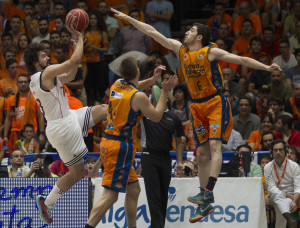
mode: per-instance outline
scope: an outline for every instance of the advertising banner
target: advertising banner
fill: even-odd
[[[186,200],[187,197],[199,193],[199,182],[197,178],[172,178],[169,189],[168,200],[168,204],[165,228],[194,227],[198,227],[201,223],[201,228],[236,228],[267,228],[266,211],[264,201],[262,181],[261,178],[219,178],[214,190],[215,202],[213,205],[215,209],[213,213],[203,219],[196,224],[189,223],[189,219],[194,213],[197,207]],[[105,216],[100,222],[97,227],[123,228],[127,227],[126,215],[124,209],[124,204],[125,194],[120,192],[118,200],[107,212]],[[139,179],[141,190],[138,203],[137,220],[137,227],[150,227],[150,213],[148,207],[143,179]],[[102,193],[103,189],[101,185],[101,178],[97,178],[96,181],[94,197],[94,204],[98,201]]]

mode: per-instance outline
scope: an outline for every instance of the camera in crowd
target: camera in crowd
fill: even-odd
[[[51,155],[46,155],[44,159],[43,159],[38,162],[39,164],[39,169],[35,170],[35,174],[39,175],[40,177],[43,173],[43,171],[42,167],[48,167],[52,162],[53,164],[53,159]],[[36,160],[39,158],[38,156]]]

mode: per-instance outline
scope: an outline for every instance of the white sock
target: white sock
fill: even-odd
[[[59,197],[61,197],[64,193],[65,192],[61,190],[57,187],[56,183],[55,185],[48,196],[46,198],[45,202],[44,202],[46,206],[48,206],[52,205],[56,202]]]

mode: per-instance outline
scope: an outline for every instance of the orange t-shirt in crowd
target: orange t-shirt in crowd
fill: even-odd
[[[110,5],[108,6],[112,7],[120,5],[125,5],[126,4],[126,0],[106,0],[106,2]]]
[[[117,18],[117,21],[124,24],[125,26],[130,24],[128,21]],[[145,22],[145,17],[143,12],[141,10],[140,13],[140,20],[141,22]],[[126,9],[121,12],[127,15],[129,15],[129,13],[128,9]]]
[[[258,130],[256,130],[252,132],[251,133],[248,140],[248,143],[254,143],[253,151],[256,151],[262,148],[261,139],[262,134],[262,130],[260,129]],[[271,131],[274,133],[275,135],[275,131]]]
[[[4,68],[0,70],[0,80],[6,78],[8,78],[9,74],[6,68]],[[17,75],[22,74],[26,74],[27,76],[27,74],[23,69],[19,68],[18,69]]]
[[[23,118],[25,111],[26,106],[27,94],[25,95],[20,95],[19,98],[18,107],[17,112],[15,117],[11,119],[11,131],[20,132],[21,130],[21,126]],[[40,107],[37,103],[34,98],[31,99],[34,99],[34,113],[32,113],[32,116],[35,117],[33,121],[34,128],[34,132],[37,133],[38,128],[37,119],[37,111],[38,109],[39,111]],[[15,102],[16,96],[14,95],[15,96],[10,96],[7,100],[6,104],[5,105],[5,109],[6,111],[10,111],[11,107],[11,104]]]
[[[95,46],[101,48],[102,39],[102,35],[100,31],[90,32],[91,31],[86,31],[85,36],[87,40],[85,41],[88,43],[90,43]],[[87,48],[89,49],[85,49],[84,53],[86,58],[86,61],[89,62],[99,62],[100,60],[100,55],[99,51],[96,50],[91,48]]]
[[[6,89],[10,87],[14,89],[16,95],[17,91],[18,93],[17,81],[17,77],[13,78],[7,77],[1,80],[0,81],[0,96],[6,97],[6,98],[8,97],[6,93],[5,94]]]
[[[55,26],[56,28],[55,19],[49,21],[49,25],[48,32],[50,33],[54,30]]]
[[[252,7],[251,0],[236,0],[235,7],[239,7],[241,3],[242,2],[246,2],[244,1],[248,2],[250,9]],[[261,7],[265,6],[264,5],[264,1],[262,0],[255,0],[256,4],[260,6]]]
[[[19,15],[21,18],[21,20],[25,19],[25,15],[24,10],[21,10],[14,6],[11,6],[10,8],[9,6],[8,17],[10,21],[13,15]]]
[[[31,40],[32,38],[33,40],[33,33],[32,35],[31,31],[29,27],[29,24],[26,24],[26,30],[25,27],[24,21],[21,21],[21,25],[20,28],[21,34],[26,33],[27,30],[27,34]],[[34,29],[37,30],[38,22],[37,20],[33,19],[32,21]]]
[[[70,59],[74,51],[74,47],[71,43],[69,46],[68,60],[69,59]],[[86,59],[85,54],[82,54],[81,63],[87,62],[86,61]]]
[[[223,16],[222,23],[224,23],[228,25],[230,29],[231,32],[233,28],[233,18],[228,14],[224,14]],[[206,24],[211,30],[213,22],[215,16],[211,16],[207,22]]]
[[[253,23],[253,35],[257,34],[258,32],[262,32],[262,29],[260,17],[254,14],[250,14],[250,19]],[[239,16],[235,19],[233,29],[234,33],[236,31],[240,32],[241,35],[242,33],[242,29],[241,31],[242,25],[243,20],[244,22],[244,18],[243,16]]]
[[[4,122],[3,116],[4,118],[3,114],[5,109],[5,98],[4,97],[0,97],[0,126],[3,126]]]
[[[245,40],[241,35],[241,37],[234,41],[234,42],[231,49],[232,52],[235,51],[239,52],[237,54],[241,56],[245,56],[248,52],[249,47],[250,43],[250,41],[252,38],[252,36],[249,40]]]
[[[222,70],[224,67],[228,67],[232,69],[238,69],[238,65],[234,63],[224,62],[226,61],[219,60],[218,63],[219,61],[219,65]]]

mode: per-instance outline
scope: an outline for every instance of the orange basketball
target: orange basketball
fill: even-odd
[[[76,30],[81,32],[85,30],[87,27],[89,23],[89,17],[87,13],[84,10],[77,8],[72,10],[67,14],[66,19],[66,25],[72,28],[71,24],[72,26],[73,24],[73,28]]]

